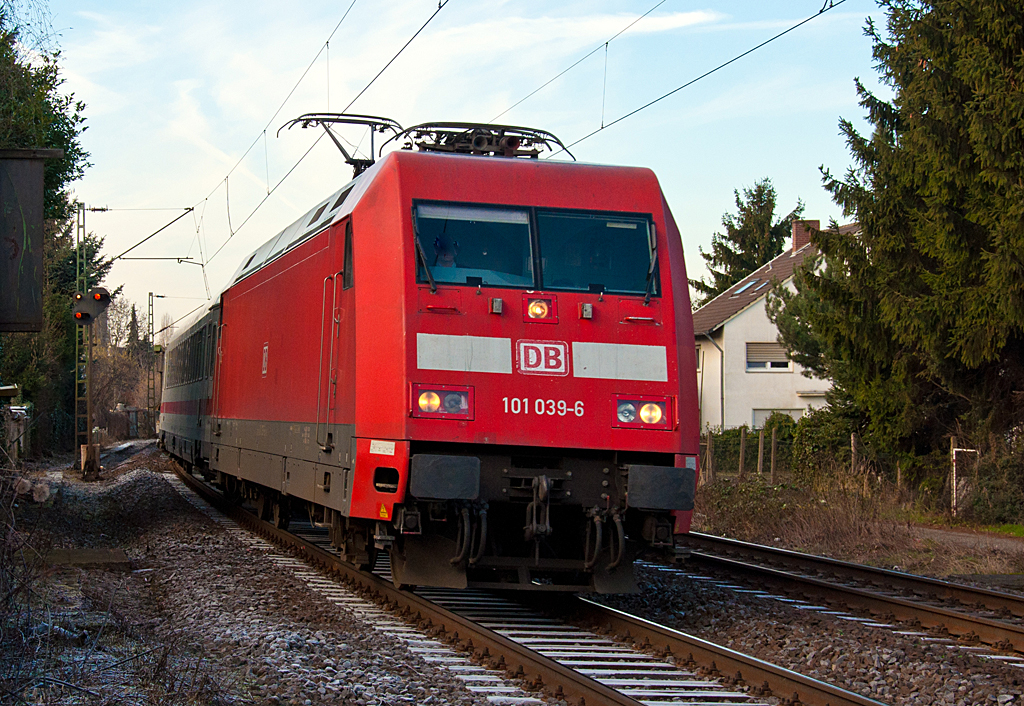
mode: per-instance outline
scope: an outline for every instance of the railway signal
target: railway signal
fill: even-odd
[[[78,292],[74,294],[73,317],[76,324],[88,326],[108,307],[111,298],[108,290],[102,287],[94,287],[87,293]]]

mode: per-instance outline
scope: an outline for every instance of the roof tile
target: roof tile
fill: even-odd
[[[771,287],[763,286],[764,282],[783,282],[792,277],[795,269],[808,257],[818,253],[816,246],[808,243],[795,252],[790,248],[757,270],[741,280],[693,313],[694,332],[698,335],[712,332],[729,319],[766,295]],[[857,232],[859,224],[854,223],[839,227],[839,233]],[[753,280],[757,280],[753,286],[745,286]]]

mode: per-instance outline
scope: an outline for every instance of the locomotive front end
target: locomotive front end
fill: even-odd
[[[679,239],[653,175],[648,170],[403,154],[409,193],[406,241],[407,473],[403,479],[404,502],[395,506],[389,542],[395,581],[403,584],[626,592],[634,589],[632,562],[644,553],[672,554],[677,514],[692,511],[697,475],[695,391],[690,389],[693,348],[688,306]]]

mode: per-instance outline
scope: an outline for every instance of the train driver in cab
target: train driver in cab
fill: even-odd
[[[452,268],[457,267],[456,258],[458,253],[459,243],[445,235],[440,235],[435,238],[434,244],[435,254],[434,266],[441,267]]]

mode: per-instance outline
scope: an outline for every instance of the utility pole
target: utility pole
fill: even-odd
[[[164,298],[164,295],[159,295],[149,292],[148,303],[147,328],[148,354],[148,374],[147,393],[148,427],[149,435],[155,435],[156,431],[155,427],[157,416],[156,389],[156,374],[157,348],[155,344],[155,323],[154,302],[155,298]]]
[[[148,300],[147,327],[147,366],[148,370],[147,381],[147,428],[148,436],[155,434],[155,368],[154,339],[154,293],[149,291]]]

